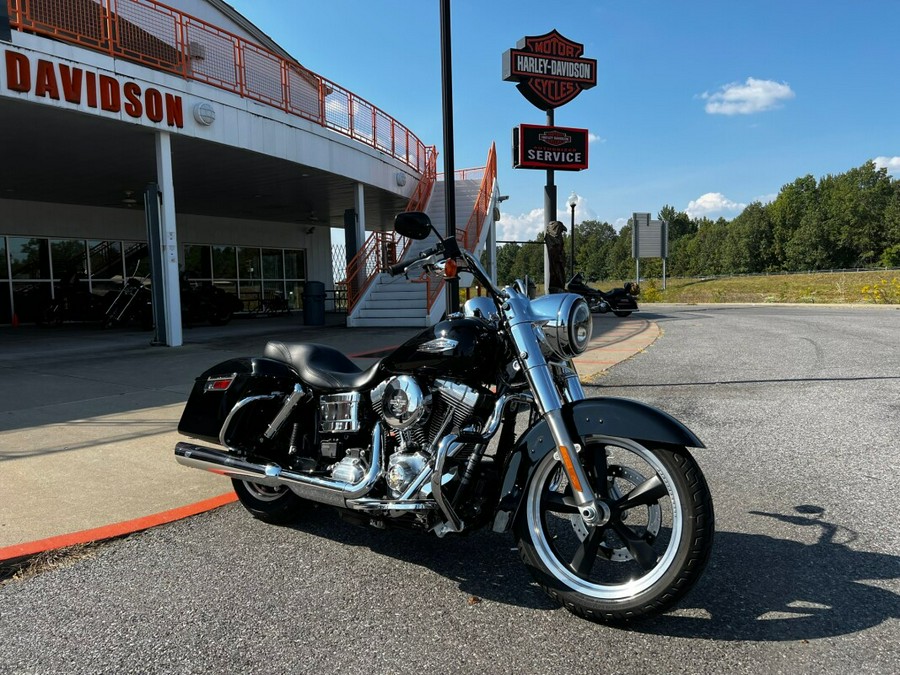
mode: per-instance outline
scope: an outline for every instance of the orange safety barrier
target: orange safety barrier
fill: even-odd
[[[428,169],[429,150],[409,129],[367,101],[300,65],[230,32],[154,0],[6,0],[12,28],[61,40],[211,85],[307,119],[384,152],[423,174]]]

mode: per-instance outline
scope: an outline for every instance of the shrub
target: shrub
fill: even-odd
[[[900,304],[900,278],[894,277],[889,281],[884,278],[870,285],[863,286],[861,292],[866,300],[878,304]]]

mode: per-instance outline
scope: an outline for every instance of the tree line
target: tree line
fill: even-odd
[[[816,179],[809,174],[783,186],[775,200],[767,204],[753,202],[732,220],[693,218],[667,204],[657,217],[668,222],[669,253],[666,273],[672,276],[695,276],[790,272],[900,265],[900,182],[870,161],[844,173]],[[633,277],[636,264],[631,256],[632,220],[618,232],[608,223],[588,219],[575,226],[576,268],[590,280],[625,279]],[[504,245],[497,250],[498,280],[504,284],[527,275],[534,279],[543,279],[543,232],[530,242]],[[642,277],[661,277],[660,259],[641,260]],[[567,254],[572,250],[568,233],[563,247]]]

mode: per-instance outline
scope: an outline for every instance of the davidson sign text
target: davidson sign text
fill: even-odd
[[[144,88],[132,81],[121,82],[118,78],[89,69],[45,59],[32,60],[24,54],[7,50],[4,55],[5,69],[5,86],[10,91],[53,100],[112,113],[120,113],[137,120],[148,120],[153,123],[179,128],[184,126],[182,97],[150,87]]]

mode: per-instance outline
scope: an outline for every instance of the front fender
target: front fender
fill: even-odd
[[[705,448],[701,440],[683,424],[667,413],[634,400],[610,397],[598,397],[578,401],[564,405],[562,412],[568,428],[574,431],[579,439],[596,435],[633,439],[645,445],[656,445]],[[557,448],[547,423],[541,419],[528,429],[518,440],[506,463],[500,497],[492,529],[498,532],[507,532],[514,521],[529,481],[537,466],[548,454]]]

